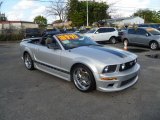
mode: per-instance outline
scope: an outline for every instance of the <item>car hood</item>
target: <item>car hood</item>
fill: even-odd
[[[106,64],[121,64],[126,62],[131,61],[137,58],[137,55],[134,54],[123,50],[112,47],[107,46],[103,47],[99,46],[83,46],[81,47],[75,48],[71,50],[71,52],[82,57],[84,57],[91,60],[95,62],[100,62]]]

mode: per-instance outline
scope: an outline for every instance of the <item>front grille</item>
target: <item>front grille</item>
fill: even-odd
[[[122,81],[120,86],[123,86],[127,84],[132,82],[137,76],[134,77],[124,81]]]
[[[134,60],[129,62],[128,62],[120,65],[119,71],[123,71],[127,70],[131,68],[136,64],[136,60]],[[125,67],[124,68],[122,67],[124,64]]]

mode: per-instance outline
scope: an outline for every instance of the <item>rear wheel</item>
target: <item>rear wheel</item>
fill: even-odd
[[[124,39],[123,42],[124,45],[129,45],[128,39]]]
[[[155,41],[154,41],[150,43],[150,49],[155,50],[159,48],[158,43]]]
[[[24,59],[25,67],[29,70],[33,70],[34,68],[33,60],[32,59],[30,55],[28,54],[30,53],[25,53],[24,55]]]
[[[116,44],[117,41],[115,37],[111,37],[109,41],[113,44]]]
[[[80,64],[80,65],[75,66],[72,71],[71,73],[71,77],[74,83],[75,87],[79,90],[83,92],[87,92],[91,91],[95,89],[96,85],[94,77],[92,73],[89,68],[85,66]]]

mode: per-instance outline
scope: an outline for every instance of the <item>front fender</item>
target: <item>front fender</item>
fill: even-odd
[[[85,58],[77,58],[75,59],[74,59],[73,63],[70,69],[71,71],[72,66],[79,63],[84,65],[88,67],[92,72],[93,73],[98,73],[98,70],[92,61]]]

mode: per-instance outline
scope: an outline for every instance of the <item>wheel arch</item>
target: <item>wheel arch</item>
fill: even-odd
[[[73,68],[77,66],[78,65],[83,65],[90,69],[93,74],[95,70],[91,69],[94,67],[91,67],[91,66],[81,62],[77,62],[73,64],[70,69],[70,74],[72,72]]]
[[[32,53],[30,49],[25,48],[23,52],[23,56],[22,56],[24,59],[24,56],[27,52],[31,57],[33,60],[33,56]]]
[[[122,42],[124,42],[124,40],[128,40],[129,43],[129,39],[127,38],[123,38]]]
[[[149,47],[151,43],[154,42],[159,43],[155,40],[151,40],[149,43]]]
[[[96,78],[95,72],[98,73],[98,71],[95,66],[88,64],[87,64],[83,62],[76,62],[71,66],[70,71],[70,76],[75,66],[76,67],[78,65],[83,65],[87,67],[92,73],[94,77],[95,80]]]
[[[108,39],[110,40],[111,38],[115,38],[117,41],[117,37],[116,36],[112,36]]]
[[[25,54],[29,54],[29,52],[28,51],[24,51],[23,54],[23,59],[25,55]]]

